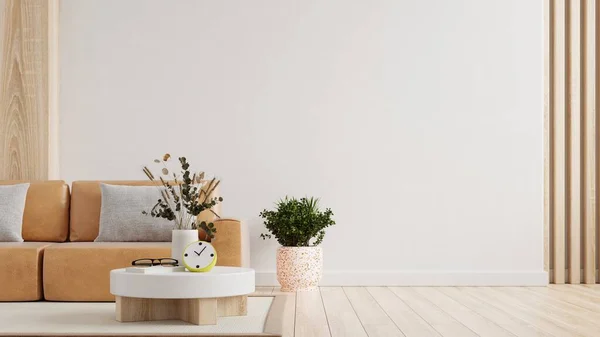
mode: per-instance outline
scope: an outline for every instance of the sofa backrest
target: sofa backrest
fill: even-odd
[[[66,242],[69,231],[69,207],[70,201],[69,186],[63,181],[20,181],[12,180],[10,181],[0,181],[0,185],[10,185],[29,182],[30,186],[27,193],[26,202],[23,217],[22,234],[24,241],[59,242]]]
[[[157,184],[148,180],[142,180],[140,181],[74,181],[72,184],[71,203],[70,218],[70,233],[69,240],[73,242],[87,242],[94,241],[98,235],[99,231],[99,226],[101,203],[101,194],[100,183],[104,183],[114,185],[139,186],[151,186]],[[200,220],[208,221],[212,221],[216,218],[211,212],[202,212],[199,217]],[[220,204],[213,208],[218,214],[220,211]],[[218,196],[218,190],[212,196]],[[150,208],[154,205],[147,205]],[[140,209],[140,212],[144,211]]]

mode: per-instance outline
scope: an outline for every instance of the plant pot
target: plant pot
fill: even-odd
[[[199,240],[198,230],[172,230],[171,256],[173,259],[177,259],[179,261],[179,265],[182,265],[183,254],[184,248],[191,243]]]
[[[322,276],[323,262],[322,247],[280,247],[277,252],[277,278],[283,292],[308,291],[317,290]]]

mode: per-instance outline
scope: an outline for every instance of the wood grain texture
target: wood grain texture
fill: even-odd
[[[555,283],[560,284],[565,283],[565,256],[566,252],[565,248],[566,220],[566,191],[566,158],[567,154],[566,139],[566,101],[565,97],[566,81],[566,8],[564,0],[554,0],[552,21],[553,25],[553,85],[552,120],[553,178],[553,228],[552,232],[553,242],[553,279]]]
[[[236,337],[272,336],[292,337],[329,335],[334,336],[409,336],[462,337],[475,336],[498,337],[502,336],[535,337],[597,337],[600,330],[600,285],[552,285],[548,287],[523,288],[511,287],[416,287],[381,287],[321,288],[319,292],[278,295],[274,298],[266,318],[263,333],[252,333]],[[159,308],[151,309],[152,304],[144,303],[146,310],[137,311],[138,318],[153,316],[167,317],[178,312]],[[106,336],[106,330],[85,336]],[[297,311],[295,299],[297,295],[302,299]],[[57,336],[49,331],[41,336]],[[128,332],[131,326],[124,324]],[[169,336],[158,333],[154,336]]]
[[[598,176],[599,158],[597,151],[599,147],[598,121],[598,61],[600,53],[597,40],[599,9],[597,0],[544,0],[544,154],[544,267],[549,271],[550,283],[592,284],[598,282],[597,270],[600,259],[598,227]]]
[[[298,337],[331,337],[330,331],[320,293],[319,291],[309,291],[305,292],[298,292],[296,295],[296,313],[295,336]]]
[[[345,292],[369,337],[384,337],[405,336],[376,301],[365,288],[353,287],[344,287],[344,292]]]
[[[178,319],[195,324],[200,325],[216,324],[217,317],[238,316],[247,315],[247,296],[240,296],[216,298],[190,299],[164,299],[136,298],[116,296],[116,319],[121,322],[149,321],[164,320],[174,320]]]
[[[59,0],[48,0],[48,179],[59,179],[59,120],[59,50]]]
[[[568,51],[567,56],[567,75],[568,85],[566,89],[568,101],[567,112],[568,119],[567,123],[568,127],[568,186],[569,193],[568,200],[568,225],[567,229],[568,247],[568,283],[575,284],[580,284],[581,262],[581,217],[582,213],[581,198],[582,189],[581,168],[581,142],[581,59],[581,5],[580,0],[568,1],[567,12],[568,16],[567,33]]]
[[[366,337],[368,336],[362,324],[342,288],[338,287],[328,287],[326,288],[321,288],[321,294],[324,307],[327,314],[327,318],[331,334],[332,337]]]
[[[532,325],[537,327],[550,334],[557,337],[562,336],[579,337],[584,335],[574,332],[570,326],[554,320],[548,316],[546,312],[543,308],[539,308],[535,305],[529,306],[527,301],[521,301],[512,296],[504,294],[497,294],[490,288],[459,288],[460,290],[493,306],[503,311]]]
[[[213,325],[217,323],[217,319],[218,303],[216,298],[204,298],[202,299],[181,299],[178,304],[179,314],[179,319],[197,325]]]
[[[437,337],[441,336],[431,325],[420,316],[401,299],[392,292],[389,288],[383,287],[369,287],[368,291],[403,333],[408,337]]]
[[[445,337],[477,337],[478,335],[464,325],[453,318],[446,312],[418,294],[414,289],[401,287],[392,287],[391,290],[405,303],[421,317],[426,321],[438,332]]]
[[[494,336],[513,337],[514,335],[494,322],[486,319],[464,305],[447,296],[436,289],[432,288],[414,288],[418,293],[454,318],[456,320],[480,336]]]
[[[583,282],[589,284],[596,282],[596,245],[597,199],[597,158],[596,154],[598,138],[596,112],[596,70],[596,29],[597,25],[596,18],[596,0],[584,0],[583,5],[583,28],[582,32],[583,52],[582,73],[584,86],[582,90],[583,112],[583,166],[584,170],[583,181],[583,227],[582,231],[583,239]]]
[[[234,316],[247,315],[247,296],[234,296],[232,297],[224,297],[218,299],[217,312],[217,316],[220,317]]]
[[[522,337],[533,336],[552,336],[539,328],[526,322],[518,317],[513,316],[491,304],[469,295],[456,288],[448,287],[446,288],[439,288],[440,291],[465,306],[492,322],[494,322],[516,336]]]
[[[552,193],[551,178],[552,174],[551,167],[551,156],[552,152],[551,147],[551,110],[552,94],[551,84],[552,50],[551,45],[552,41],[551,34],[551,21],[552,15],[551,10],[552,0],[544,0],[544,249],[544,270],[550,273],[550,263],[551,239],[550,232],[552,215],[551,198]]]
[[[0,41],[2,46],[0,65],[0,179],[44,180],[48,179],[49,167],[49,111],[51,107],[56,114],[57,84],[57,42],[58,0],[3,0]],[[53,145],[58,146],[57,141]]]
[[[596,336],[600,328],[597,322],[598,316],[588,310],[562,301],[557,299],[532,292],[524,288],[508,287],[503,288],[494,288],[493,291],[509,295],[531,308],[543,308],[547,316],[554,321],[561,322],[572,331],[588,336]]]

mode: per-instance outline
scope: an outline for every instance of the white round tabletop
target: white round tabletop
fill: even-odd
[[[185,298],[214,298],[246,295],[255,291],[255,273],[253,269],[247,268],[215,266],[210,272],[175,272],[160,274],[127,273],[126,269],[115,269],[110,272],[110,293],[116,296],[144,298],[180,299]]]

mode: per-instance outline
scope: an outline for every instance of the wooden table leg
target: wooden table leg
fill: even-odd
[[[247,296],[239,296],[219,298],[195,299],[161,299],[137,298],[116,296],[116,320],[122,322],[165,320],[179,319],[191,323],[199,325],[214,325],[217,321],[217,316],[221,317],[230,316],[240,316],[247,315]]]
[[[217,298],[208,298],[204,299],[179,299],[179,319],[191,323],[199,325],[215,325],[217,322]]]
[[[161,320],[166,320],[179,319],[179,315],[177,314],[178,302],[181,300],[173,299],[160,299],[138,298],[116,296],[116,320],[122,322],[148,321]]]
[[[234,296],[232,297],[225,297],[217,299],[217,317],[236,316],[243,316],[247,315],[247,296]]]

